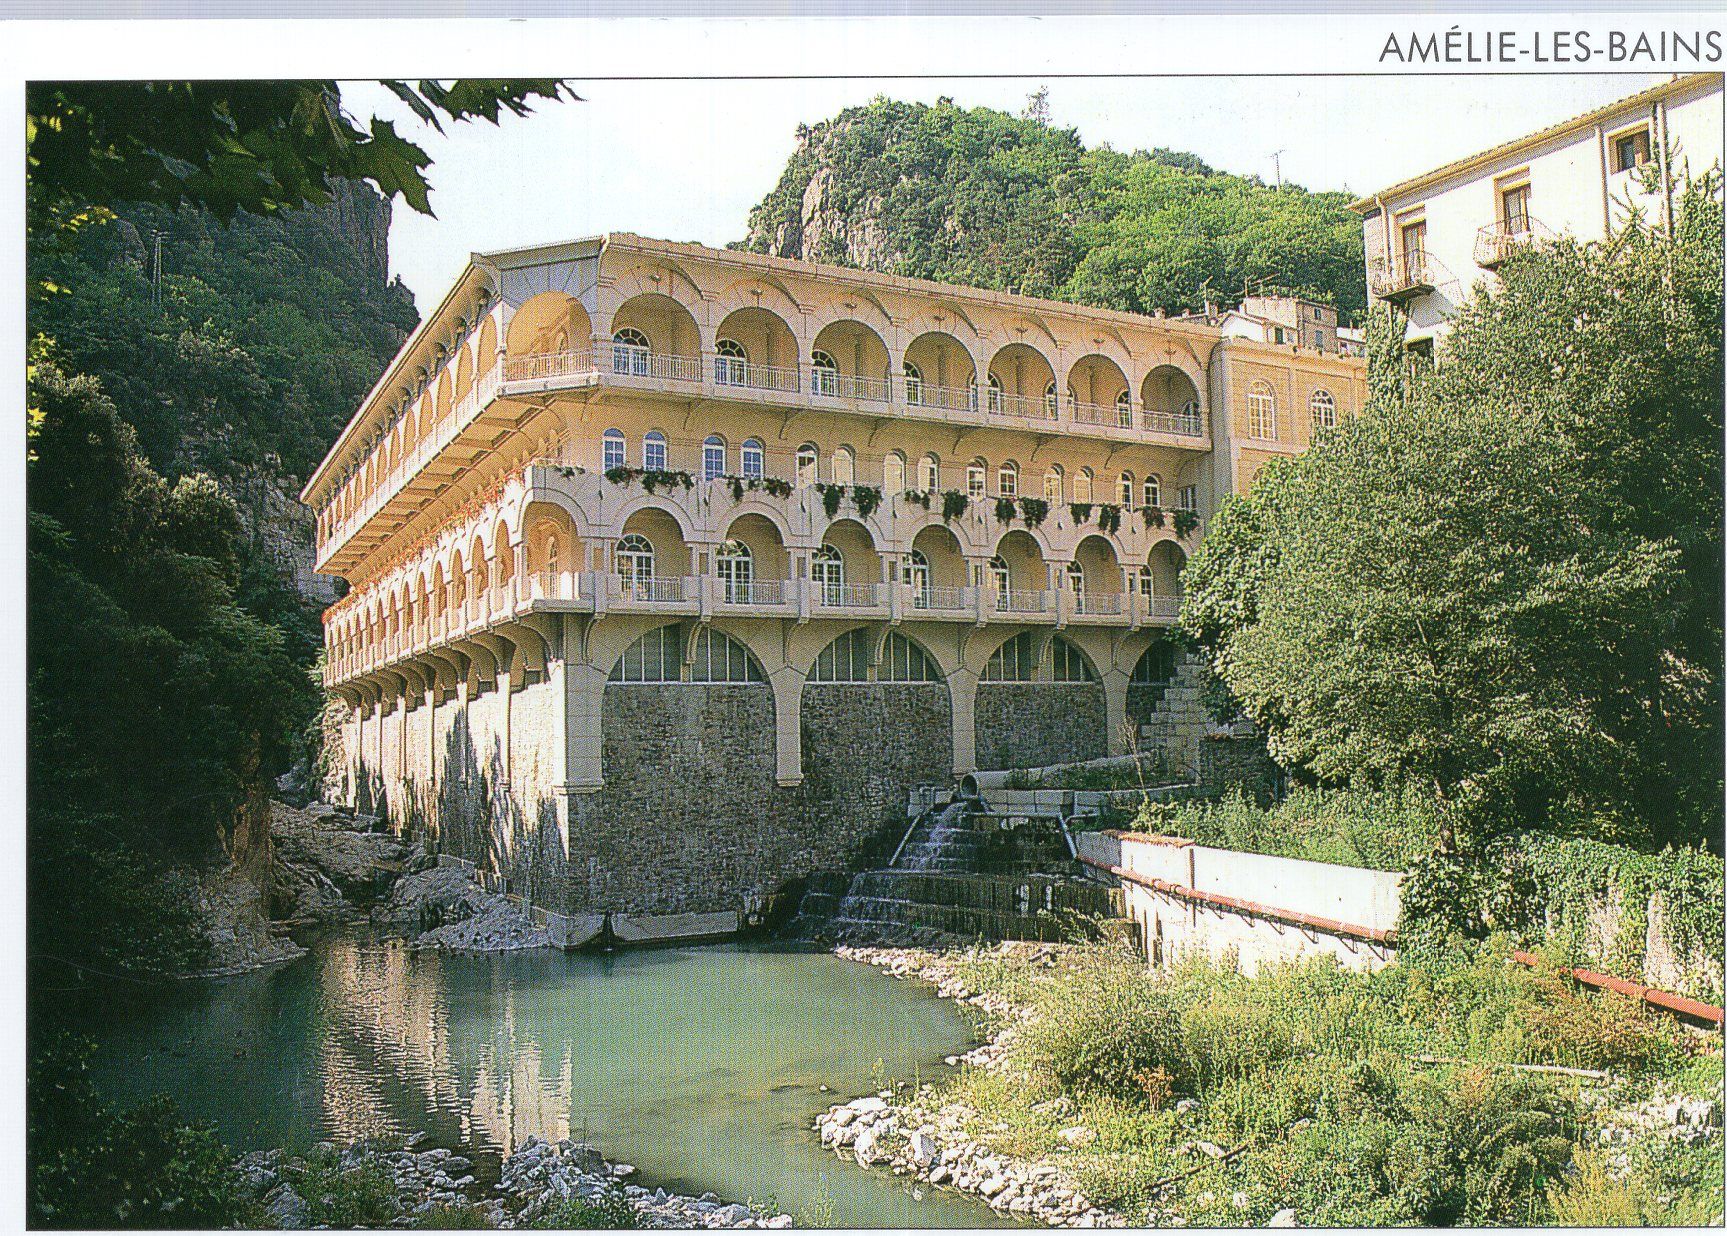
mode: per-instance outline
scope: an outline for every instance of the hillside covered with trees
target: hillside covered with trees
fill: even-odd
[[[1194,155],[1161,148],[1130,153],[1084,146],[1075,130],[1050,124],[1046,97],[1039,91],[1022,116],[940,100],[935,106],[879,98],[798,132],[799,145],[774,189],[751,212],[745,250],[1054,298],[1136,312],[1198,310],[1209,299],[1230,302],[1249,287],[1285,288],[1335,305],[1347,322],[1365,311],[1361,228],[1343,192],[1316,193],[1216,170]]]

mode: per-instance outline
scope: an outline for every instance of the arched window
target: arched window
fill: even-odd
[[[998,605],[1005,608],[1007,596],[1011,588],[1011,572],[1005,559],[999,555],[991,557],[988,566],[988,575],[991,588],[998,595]]]
[[[988,682],[1032,682],[1037,680],[1038,672],[1037,648],[1032,632],[1026,631],[1009,638],[990,656],[981,680]]]
[[[883,490],[887,496],[897,496],[906,490],[906,461],[904,455],[897,451],[892,451],[883,459]]]
[[[1276,439],[1275,395],[1270,384],[1262,380],[1256,380],[1250,385],[1247,397],[1247,433],[1249,437],[1271,440]]]
[[[1133,424],[1132,413],[1132,401],[1130,392],[1124,389],[1117,396],[1115,400],[1118,427],[1125,428],[1131,428]]]
[[[795,459],[795,485],[800,488],[806,488],[814,485],[817,479],[817,468],[818,454],[816,446],[812,443],[806,443],[798,448]]]
[[[998,468],[998,495],[1003,498],[1016,498],[1018,493],[1018,471],[1017,464],[1009,460]]]
[[[851,486],[855,481],[855,454],[849,446],[840,446],[835,449],[832,458],[832,480],[834,484]]]
[[[656,558],[654,548],[647,538],[636,532],[625,536],[619,541],[615,555],[616,570],[620,580],[630,592],[644,592],[651,587],[651,582],[655,577]]]
[[[711,481],[725,474],[726,470],[726,445],[724,439],[717,435],[710,435],[704,440],[702,460],[702,477],[704,481]]]
[[[1167,683],[1175,676],[1175,648],[1168,640],[1159,639],[1147,648],[1138,660],[1130,678],[1131,683],[1137,685],[1159,685]]]
[[[844,558],[838,548],[832,545],[824,544],[815,550],[811,558],[811,579],[818,589],[822,603],[831,606],[843,603],[845,578]]]
[[[972,460],[966,469],[966,491],[969,497],[975,500],[981,500],[986,494],[987,464],[980,458]]]
[[[993,413],[999,413],[1002,408],[1002,400],[1003,386],[997,375],[992,372],[988,375],[987,392],[987,410]]]
[[[755,439],[745,439],[741,449],[741,463],[742,475],[746,478],[762,478],[764,474],[764,451],[762,443]]]
[[[1073,503],[1079,503],[1088,504],[1094,501],[1093,471],[1088,467],[1083,467],[1076,475],[1074,482]]]
[[[901,580],[913,590],[913,608],[928,608],[931,600],[929,592],[930,582],[930,570],[927,558],[922,552],[914,548],[901,560]]]
[[[1076,561],[1068,564],[1065,571],[1066,579],[1070,593],[1077,599],[1083,599],[1086,591],[1086,582],[1083,567]]]
[[[721,385],[744,385],[746,377],[747,354],[741,344],[732,339],[719,339],[716,345],[714,367],[714,382]]]
[[[626,466],[626,439],[620,430],[613,428],[605,431],[602,437],[602,454],[603,470],[608,471]]]
[[[755,657],[742,644],[723,633],[704,626],[697,634],[692,652],[689,680],[693,683],[730,684],[765,683],[766,677]]]
[[[1050,651],[1052,681],[1059,682],[1098,682],[1098,676],[1088,660],[1080,650],[1063,637],[1059,635],[1052,637]]]
[[[923,379],[920,369],[910,361],[905,361],[902,366],[906,393],[906,402],[910,405],[917,405],[922,403]]]
[[[870,655],[872,651],[872,641],[868,628],[858,628],[842,634],[825,647],[818,656],[810,675],[810,682],[869,682]]]
[[[1131,472],[1123,472],[1118,479],[1117,490],[1117,503],[1123,507],[1133,507],[1135,500],[1135,478]]]
[[[614,665],[608,676],[610,683],[674,683],[680,681],[682,664],[682,643],[680,627],[674,623],[651,629],[631,644]]]
[[[932,453],[924,456],[921,462],[921,482],[924,491],[930,493],[938,491],[940,487],[940,462],[938,456]]]
[[[626,327],[613,332],[612,369],[614,373],[635,376],[647,376],[651,367],[651,351],[648,337],[642,332],[634,328]]]
[[[1058,406],[1057,387],[1055,381],[1051,380],[1046,386],[1045,393],[1045,403],[1047,415],[1054,420],[1058,413]],[[1070,391],[1069,396],[1071,404],[1072,396]]]
[[[1138,592],[1143,596],[1149,598],[1154,595],[1154,578],[1150,568],[1146,566],[1140,566],[1135,569],[1135,580]]]
[[[838,366],[833,357],[827,352],[818,349],[811,352],[811,390],[815,395],[835,396],[839,393]]]
[[[1044,498],[1047,502],[1056,503],[1063,501],[1065,494],[1065,477],[1062,468],[1058,465],[1053,465],[1044,473],[1043,484]]]
[[[1143,505],[1148,507],[1161,508],[1161,480],[1157,475],[1153,474],[1146,477],[1143,484]]]
[[[643,445],[643,468],[652,471],[663,471],[667,469],[667,441],[662,432],[653,429],[645,435]]]
[[[942,681],[942,675],[933,660],[918,644],[899,632],[890,632],[885,641],[877,671],[877,681],[904,683],[926,683]]]
[[[749,547],[738,541],[726,541],[715,552],[716,572],[721,582],[723,599],[728,603],[750,603],[753,591],[753,557]]]
[[[1326,390],[1322,388],[1314,391],[1310,399],[1310,412],[1314,430],[1334,428],[1337,422],[1336,405],[1334,397]]]

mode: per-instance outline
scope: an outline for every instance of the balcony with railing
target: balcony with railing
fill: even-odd
[[[1479,229],[1474,243],[1474,261],[1483,270],[1494,270],[1515,253],[1554,240],[1554,233],[1536,219],[1525,215],[1503,219]]]
[[[882,597],[884,585],[877,583],[848,583],[823,580],[812,582],[812,605],[817,609],[847,610],[876,609],[884,603]]]
[[[1432,255],[1421,249],[1412,249],[1398,254],[1372,258],[1368,264],[1368,285],[1373,298],[1395,304],[1400,304],[1430,293],[1442,284],[1452,281],[1449,271]]]
[[[1059,418],[1059,402],[1057,396],[1051,394],[1030,396],[1007,393],[994,387],[989,387],[987,395],[987,411],[994,416],[1006,416],[1042,421],[1053,421]]]

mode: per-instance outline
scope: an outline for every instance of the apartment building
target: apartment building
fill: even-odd
[[[1508,254],[1562,235],[1600,241],[1619,229],[1634,211],[1657,223],[1671,218],[1671,197],[1656,184],[1689,168],[1698,173],[1722,161],[1722,74],[1679,75],[1629,97],[1412,178],[1352,203],[1363,218],[1370,303],[1393,303],[1408,313],[1407,341],[1413,352],[1430,354],[1450,318],[1480,280],[1489,283]]]
[[[371,391],[301,495],[317,514],[316,569],[345,578],[350,591],[326,612],[326,686],[347,705],[342,792],[565,915],[745,914],[792,879],[846,867],[879,830],[901,820],[908,790],[969,772],[1120,753],[1135,726],[1157,724],[1185,564],[1219,498],[1364,403],[1359,360],[1225,335],[1219,328],[619,234],[574,242],[477,255]]]

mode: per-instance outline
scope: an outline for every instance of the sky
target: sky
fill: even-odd
[[[1273,180],[1275,151],[1285,180],[1313,189],[1370,193],[1414,174],[1636,92],[1659,79],[1656,75],[1203,77],[1041,77],[1034,75],[980,78],[895,78],[784,80],[571,80],[584,101],[543,106],[529,118],[449,126],[443,136],[420,127],[395,99],[371,82],[344,86],[344,104],[353,114],[389,117],[432,155],[433,219],[397,204],[391,227],[391,264],[426,311],[458,276],[470,253],[618,231],[719,246],[745,237],[749,210],[772,189],[796,144],[796,130],[879,95],[931,103],[945,94],[961,104],[1020,112],[1030,92],[1047,84],[1053,123],[1076,128],[1083,142],[1126,150],[1162,146],[1195,153],[1219,169]],[[836,63],[825,54],[787,67],[793,73]],[[847,63],[869,63],[867,46]]]

